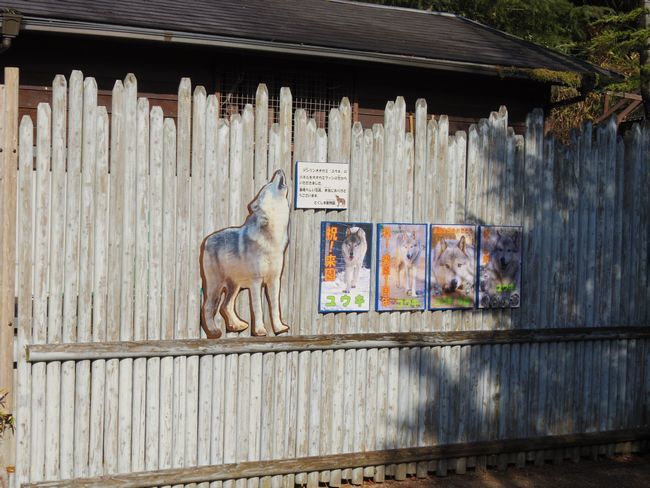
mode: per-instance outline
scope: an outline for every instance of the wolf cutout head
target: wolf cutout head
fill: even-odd
[[[266,219],[279,212],[288,213],[289,205],[287,197],[288,195],[288,187],[285,175],[282,169],[278,169],[274,174],[272,178],[258,193],[254,200],[250,202],[248,208],[250,212]]]

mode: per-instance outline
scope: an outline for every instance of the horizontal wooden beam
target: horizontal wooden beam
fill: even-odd
[[[606,92],[608,95],[618,97],[634,100],[642,100],[642,99],[641,95],[632,93],[618,92]]]
[[[304,351],[412,347],[522,343],[557,342],[592,340],[618,340],[650,338],[650,327],[609,327],[605,328],[571,328],[441,332],[423,333],[386,333],[294,336],[230,338],[216,340],[196,339],[153,341],[139,341],[28,345],[27,350],[27,361],[32,362],[65,361],[181,356]]]
[[[84,487],[110,486],[126,488],[208,482],[290,474],[300,472],[310,472],[349,468],[427,461],[438,459],[497,454],[515,452],[544,450],[637,441],[650,439],[650,429],[635,429],[578,434],[548,436],[532,438],[476,442],[435,446],[398,449],[277,460],[244,462],[231,464],[160,470],[72,480],[48,481],[23,485],[27,488]]]

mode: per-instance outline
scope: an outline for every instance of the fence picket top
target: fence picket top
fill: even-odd
[[[13,238],[17,232],[17,205],[16,182],[17,174],[14,168],[18,167],[17,159],[18,143],[19,72],[17,68],[4,68],[4,84],[0,86],[0,142],[3,152],[0,162],[0,190],[2,194],[0,201],[0,260],[4,263],[15,263],[17,251]],[[16,404],[17,392],[13,391],[14,379],[13,364],[15,313],[15,304],[17,275],[15,266],[3,266],[0,270],[0,321],[3,325],[0,334],[0,387],[7,390],[6,404],[9,411],[13,411]],[[2,456],[11,454],[3,449]]]
[[[404,173],[404,177],[406,180],[404,188],[405,193],[403,201],[402,218],[403,219],[408,221],[413,219],[414,196],[414,179],[415,171],[414,148],[415,139],[414,138],[413,133],[409,132],[405,134],[403,159],[406,166],[406,170]]]
[[[199,261],[199,244],[204,236],[204,222],[206,210],[205,194],[206,166],[206,138],[207,116],[207,98],[205,88],[198,85],[194,90],[192,105],[191,163],[190,210],[189,249],[188,292],[188,313],[187,317],[188,329],[188,337],[200,337],[201,276],[199,267],[195,264]],[[197,369],[199,364],[193,364]]]
[[[206,103],[205,150],[205,183],[206,187],[205,198],[204,231],[205,235],[215,229],[216,211],[216,189],[219,185],[218,174],[217,145],[218,141],[217,134],[218,115],[219,109],[217,96],[213,94],[207,96]]]
[[[255,100],[255,169],[254,173],[255,191],[257,191],[267,182],[267,163],[268,141],[269,121],[268,98],[268,89],[266,85],[262,83],[257,88]]]
[[[147,336],[147,300],[149,280],[137,278],[147,276],[148,270],[150,220],[149,218],[150,200],[149,196],[150,186],[150,113],[148,99],[141,97],[137,99],[136,116],[136,156],[135,189],[136,202],[135,215],[136,220],[135,275],[134,320],[134,338],[144,340]]]
[[[81,160],[81,118],[83,102],[83,74],[79,71],[73,71],[70,78],[69,93],[69,109],[67,167],[66,202],[65,275],[64,290],[64,309],[63,338],[64,342],[75,342],[77,337],[77,297],[79,282],[78,270],[79,262],[79,203]]]
[[[96,112],[96,157],[97,170],[95,184],[95,192],[97,196],[94,259],[94,291],[97,295],[93,305],[95,309],[93,313],[92,341],[106,341],[107,299],[108,274],[107,261],[108,252],[109,192],[109,156],[108,152],[109,142],[109,126],[107,108],[99,105]]]
[[[32,339],[32,291],[33,287],[32,274],[33,257],[32,252],[33,241],[32,237],[33,227],[32,213],[33,209],[32,199],[33,185],[32,177],[34,156],[33,151],[33,123],[31,117],[25,115],[21,119],[18,131],[18,166],[16,203],[17,221],[22,223],[16,227],[16,258],[17,262],[16,285],[18,303],[17,326],[18,366],[17,377],[25,379],[18,386],[16,393],[16,416],[15,423],[16,445],[16,483],[26,483],[30,477],[30,467],[32,427],[30,384],[30,366],[25,363],[25,347]]]
[[[127,340],[132,339],[134,334],[134,305],[132,299],[133,288],[135,283],[135,254],[136,238],[135,234],[136,220],[136,210],[135,201],[136,195],[137,143],[137,81],[133,73],[128,73],[124,81],[124,123],[122,127],[123,135],[123,193],[124,197],[123,208],[123,213],[121,289],[122,296],[121,303],[120,330],[120,338]]]
[[[54,79],[52,86],[52,143],[51,156],[52,160],[51,215],[49,270],[49,285],[51,290],[55,290],[63,280],[64,272],[63,263],[64,259],[60,250],[64,248],[65,202],[66,141],[67,80],[63,75],[57,75]],[[48,342],[60,342],[62,333],[62,316],[60,312],[63,299],[63,293],[52,293],[50,297],[50,310],[47,328]]]
[[[162,193],[163,208],[162,227],[162,259],[161,274],[163,278],[161,288],[162,298],[161,321],[161,339],[172,339],[174,335],[175,306],[174,299],[174,288],[171,276],[175,271],[175,215],[176,201],[175,182],[173,177],[176,173],[176,126],[174,120],[170,118],[163,118],[163,171],[162,182],[163,186]]]
[[[310,318],[315,315],[317,293],[316,288],[317,284],[312,280],[305,282],[301,275],[301,294],[300,327],[305,329],[306,333],[315,333],[319,330],[320,322]],[[306,141],[304,151],[305,159],[311,161],[317,161],[317,125],[315,119],[311,118],[307,122],[305,135]],[[315,211],[311,210],[307,210],[304,214],[305,223],[302,229],[303,235],[307,235],[313,229],[317,228]],[[309,246],[306,253],[305,260],[307,267],[319,266],[320,250]],[[306,268],[301,268],[296,271],[300,272]]]
[[[465,220],[469,223],[477,224],[478,200],[479,198],[476,186],[477,182],[479,159],[478,153],[479,143],[479,133],[477,124],[473,124],[468,128],[467,147],[467,184],[466,188],[467,196],[466,213]]]
[[[284,170],[286,176],[289,181],[293,181],[291,154],[292,130],[292,95],[291,90],[287,87],[282,87],[280,91],[280,107],[279,114],[280,138],[280,149],[281,159],[278,167]],[[290,201],[293,195],[289,195]],[[270,172],[269,177],[273,174]]]
[[[342,120],[342,131],[341,150],[343,154],[343,161],[348,162],[350,161],[351,151],[351,143],[352,137],[351,133],[352,125],[352,114],[351,105],[348,97],[343,97],[339,105],[339,110]]]
[[[363,187],[370,189],[372,188],[372,157],[374,149],[374,137],[371,129],[366,129],[363,131],[364,143],[364,158],[363,162],[364,166],[362,173],[363,181]],[[370,198],[365,198],[362,202],[361,219],[367,221],[371,220],[371,214],[372,194]],[[372,193],[374,194],[374,188]]]
[[[307,252],[301,252],[295,257],[296,261],[292,275],[291,280],[294,285],[294,292],[288,297],[290,301],[290,312],[292,312],[291,320],[293,328],[300,334],[306,334],[309,322],[306,318],[308,317],[308,299],[302,299],[303,295],[306,295],[302,281],[302,270],[306,269],[309,265],[310,260]],[[294,154],[293,159],[297,161],[306,159],[306,147],[308,143],[307,124],[307,115],[305,109],[296,109],[294,113]],[[296,242],[301,242],[311,226],[308,224],[309,216],[308,212],[295,213],[292,217],[292,231],[290,231],[290,238]]]
[[[382,185],[383,175],[384,139],[384,127],[380,124],[374,124],[372,128],[373,142],[373,150],[371,168],[372,166],[372,182],[373,196],[371,206],[371,221],[377,221],[382,219],[381,211],[383,190]]]
[[[412,215],[413,221],[424,221],[426,218],[426,213],[428,193],[425,186],[427,171],[427,104],[425,99],[418,99],[415,104],[415,128],[414,151],[414,179],[415,185],[413,199],[413,211]]]
[[[637,197],[634,202],[635,216],[635,228],[648,228],[648,212],[643,210],[649,208],[647,192],[641,188],[647,188],[650,183],[650,172],[647,167],[647,159],[649,151],[650,137],[647,124],[642,127],[638,124],[635,129],[636,153],[634,164],[635,183],[634,188]],[[639,235],[634,250],[635,262],[639,263],[634,278],[635,282],[639,284],[639,302],[634,314],[633,319],[635,324],[647,323],[650,309],[647,303],[650,298],[650,285],[648,281],[648,260],[642,256],[647,256],[650,237],[647,232]],[[645,287],[645,294],[642,292]]]
[[[161,330],[161,317],[162,277],[161,273],[162,257],[163,227],[163,133],[164,116],[161,107],[153,106],[149,114],[150,138],[150,183],[149,192],[151,219],[150,226],[148,262],[149,276],[149,294],[147,308],[147,339],[159,339]]]
[[[86,78],[83,83],[81,123],[81,177],[80,186],[81,208],[79,224],[79,275],[77,341],[86,342],[92,340],[92,318],[94,259],[95,208],[96,204],[95,184],[96,176],[96,122],[97,86],[93,78]],[[87,360],[76,365],[74,440],[74,476],[88,476],[90,433],[90,365]],[[71,112],[70,116],[74,119],[75,115]]]
[[[50,105],[45,103],[39,103],[37,110],[36,157],[35,178],[36,188],[35,192],[36,198],[35,241],[34,258],[34,314],[33,337],[34,343],[44,343],[47,339],[47,306],[48,284],[47,280],[48,266],[48,236],[50,232],[50,210],[49,206],[50,192],[50,148],[51,112]]]

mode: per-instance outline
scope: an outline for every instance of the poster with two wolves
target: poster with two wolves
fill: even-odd
[[[522,226],[480,226],[478,285],[478,296],[479,308],[483,309],[492,308],[520,308],[521,300],[522,236]]]
[[[431,225],[431,253],[429,285],[429,308],[433,310],[448,309],[473,309],[478,298],[478,308],[516,308],[520,306],[521,298],[521,256],[522,228],[518,226],[479,226],[479,242],[477,243],[476,227],[471,225]]]

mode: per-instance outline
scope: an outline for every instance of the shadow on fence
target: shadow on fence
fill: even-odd
[[[246,203],[277,168],[292,176],[292,161],[351,162],[350,207],[344,212],[293,211],[282,286],[282,306],[295,334],[432,332],[648,324],[648,128],[635,127],[621,139],[612,120],[596,130],[586,124],[566,148],[543,134],[543,115],[537,110],[528,117],[526,136],[517,136],[508,126],[505,107],[465,132],[449,135],[447,116],[429,117],[425,101],[416,102],[415,134],[405,133],[405,100],[400,97],[386,105],[385,123],[366,130],[352,122],[349,99],[330,112],[326,132],[303,110],[292,111],[291,91],[282,88],[278,123],[268,121],[268,92],[263,84],[241,114],[219,114],[219,101],[186,79],[180,82],[176,123],[137,95],[137,81],[131,74],[114,86],[110,121],[105,107],[98,106],[95,80],[74,71],[68,83],[61,75],[54,80],[52,105],[40,104],[36,124],[26,117],[20,123],[17,216],[18,364],[16,481],[23,482],[328,454],[630,428],[647,424],[647,344],[642,340],[591,340],[297,352],[266,352],[196,356],[27,362],[25,345],[200,339],[199,315],[201,287],[198,265],[199,243],[208,232],[244,221]],[[323,220],[497,224],[524,225],[522,307],[514,310],[318,315],[319,226]],[[290,475],[283,481],[315,487],[322,481],[338,487],[343,479],[382,478],[489,465],[578,456],[583,452],[558,450],[421,463]],[[242,295],[238,312],[248,321],[248,300]],[[3,122],[3,131],[19,130]]]

